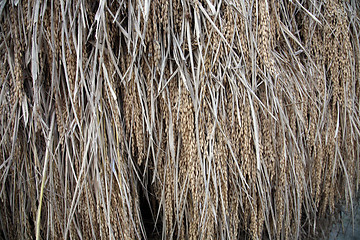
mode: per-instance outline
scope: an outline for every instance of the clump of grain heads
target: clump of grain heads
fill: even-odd
[[[20,1],[1,1],[0,6],[0,205],[0,239],[45,239],[55,236],[72,239],[144,239],[148,238],[177,239],[297,239],[318,236],[322,233],[323,219],[334,213],[343,202],[350,210],[360,182],[359,85],[359,3],[335,0],[323,2],[305,1],[178,1],[55,1],[24,0]]]

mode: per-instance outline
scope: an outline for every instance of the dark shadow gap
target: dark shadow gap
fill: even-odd
[[[148,180],[143,182],[147,183],[146,189],[140,188],[139,197],[140,195],[140,207],[141,215],[143,222],[144,229],[146,234],[146,238],[150,240],[154,240],[161,239],[161,232],[162,228],[161,223],[162,223],[161,216],[159,218],[156,223],[157,210],[159,206],[159,204],[155,197],[155,196],[152,191],[152,187]],[[147,190],[148,188],[148,192],[146,192]]]

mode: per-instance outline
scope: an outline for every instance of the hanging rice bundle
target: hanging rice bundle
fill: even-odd
[[[274,0],[254,1],[165,0],[111,1],[2,0],[0,4],[0,202],[0,238],[9,239],[277,239],[297,239],[307,237],[324,237],[326,219],[338,212],[338,206],[345,206],[351,211],[360,181],[360,98],[360,19],[359,4],[355,1],[278,1]]]

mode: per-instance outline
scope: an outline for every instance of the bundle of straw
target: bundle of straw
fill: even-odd
[[[131,0],[127,1],[1,0],[0,8],[0,239],[183,239],[297,239],[307,237],[324,237],[325,219],[335,215],[342,204],[351,210],[360,181],[360,67],[360,5],[356,0],[300,1],[266,0],[262,1],[174,0]]]

